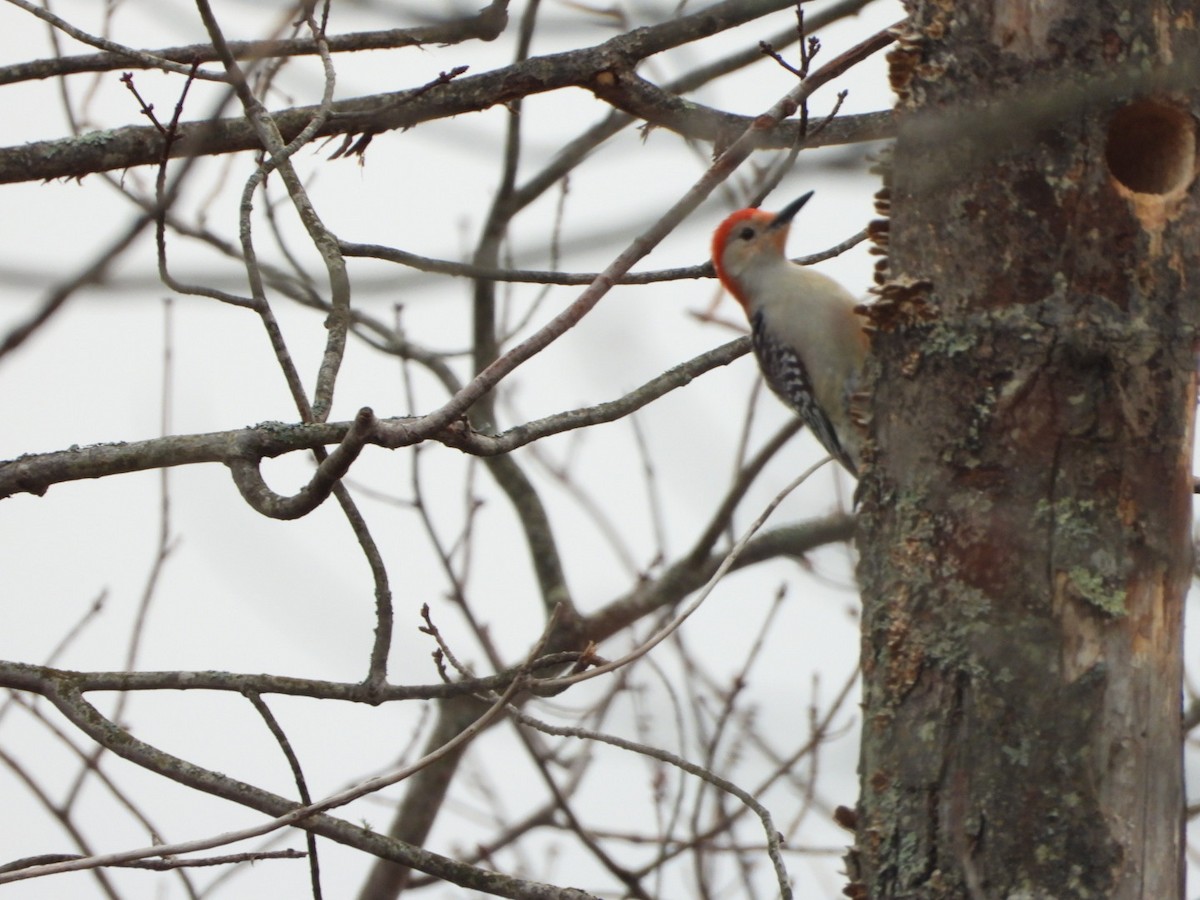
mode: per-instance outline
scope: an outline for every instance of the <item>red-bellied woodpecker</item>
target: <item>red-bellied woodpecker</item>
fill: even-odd
[[[861,318],[855,313],[856,300],[844,287],[826,276],[791,262],[785,254],[785,244],[793,217],[811,196],[811,191],[774,214],[755,209],[743,209],[727,217],[713,234],[712,257],[719,280],[742,305],[751,324],[754,351],[767,385],[804,421],[832,457],[857,476],[862,435],[852,418],[851,401],[858,389],[867,343]]]

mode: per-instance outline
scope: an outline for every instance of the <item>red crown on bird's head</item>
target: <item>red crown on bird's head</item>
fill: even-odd
[[[726,271],[723,262],[723,252],[731,236],[739,226],[750,223],[762,228],[769,227],[776,215],[757,208],[746,208],[734,212],[721,222],[713,234],[711,252],[714,268],[721,283],[744,307],[747,303],[740,286]],[[783,228],[780,235],[781,242],[786,233],[787,229]]]

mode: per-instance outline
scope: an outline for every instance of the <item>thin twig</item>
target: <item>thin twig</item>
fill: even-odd
[[[759,817],[766,837],[767,851],[773,865],[779,885],[781,900],[790,900],[793,896],[787,871],[781,852],[780,834],[775,827],[770,812],[748,792],[711,771],[665,750],[611,735],[583,728],[555,726],[532,717],[515,709],[510,709],[510,714],[522,724],[547,734],[601,742],[665,762],[701,779],[736,798]]]
[[[816,471],[830,461],[830,457],[826,457],[808,468],[774,497],[725,557],[703,588],[691,602],[672,620],[648,639],[620,658],[580,673],[541,682],[540,687],[550,689],[558,689],[603,675],[623,667],[643,656],[673,633],[701,606],[746,548],[752,538],[778,506],[793,490],[805,481]]]
[[[404,780],[470,741],[501,715],[518,692],[527,687],[527,667],[535,661],[545,641],[545,633],[527,658],[521,675],[513,680],[501,696],[466,728],[440,747],[413,763],[365,781],[311,804],[303,804],[262,824],[206,838],[99,855],[40,866],[28,867],[15,872],[0,874],[0,884],[71,871],[80,871],[142,859],[202,851],[263,835],[282,828],[299,824],[312,817]],[[48,698],[73,721],[120,755],[127,756],[136,748],[147,746],[101,716],[98,711],[84,700],[74,685],[55,684],[43,686]],[[160,764],[166,762],[166,755],[158,751],[155,755]],[[102,737],[105,732],[118,738],[113,744]]]
[[[248,690],[245,695],[262,718],[268,729],[276,740],[288,763],[302,804],[311,804],[312,800],[304,774],[298,758],[284,730],[259,693]],[[305,832],[313,900],[322,900],[319,859],[316,838],[311,832]]]

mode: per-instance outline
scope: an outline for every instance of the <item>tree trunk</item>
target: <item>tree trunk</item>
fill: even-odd
[[[888,253],[875,310],[873,453],[863,480],[860,526],[865,721],[851,896],[877,898],[1181,898],[1183,803],[1181,712],[1182,606],[1191,571],[1191,458],[1200,231],[1193,189],[1200,6],[1195,0],[914,0],[911,24],[889,59],[901,125],[881,206],[892,214],[872,230]]]

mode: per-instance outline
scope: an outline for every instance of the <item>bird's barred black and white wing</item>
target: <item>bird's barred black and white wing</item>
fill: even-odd
[[[792,409],[813,433],[828,453],[852,474],[857,475],[856,466],[839,439],[835,428],[828,414],[816,401],[809,372],[797,352],[791,347],[772,339],[768,330],[763,325],[762,314],[757,314],[752,319],[752,339],[754,351],[765,380],[770,388],[788,407]]]

